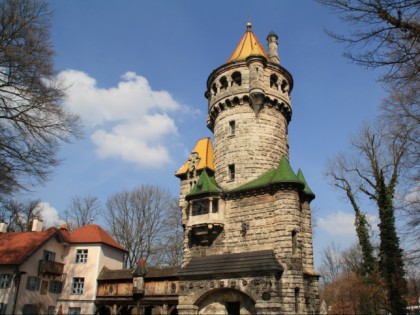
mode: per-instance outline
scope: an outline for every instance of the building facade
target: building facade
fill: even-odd
[[[0,237],[0,314],[94,314],[96,310],[97,277],[104,266],[111,268],[122,268],[126,250],[114,240],[100,227],[96,225],[86,225],[69,233],[66,227],[43,230],[40,222],[36,219],[31,232],[6,232],[3,222]]]
[[[199,140],[188,159],[175,175],[181,180],[180,205],[185,230],[183,267],[177,274],[180,284],[178,314],[274,314],[319,313],[318,274],[314,272],[310,202],[315,198],[300,170],[296,173],[292,170],[289,160],[288,128],[292,115],[290,96],[293,86],[292,75],[281,66],[277,50],[277,36],[272,31],[268,36],[268,53],[257,39],[248,22],[245,34],[228,60],[211,73],[207,81],[208,116],[207,125],[214,135],[214,148],[208,138]]]

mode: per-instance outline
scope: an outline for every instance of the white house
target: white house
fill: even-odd
[[[50,228],[41,232],[41,226],[39,220],[34,220],[32,231],[28,232],[7,232],[4,223],[0,223],[0,314],[93,314],[95,310],[95,299],[97,287],[96,279],[103,266],[111,268],[122,268],[126,250],[98,225],[86,225],[71,232],[64,226],[60,228]]]

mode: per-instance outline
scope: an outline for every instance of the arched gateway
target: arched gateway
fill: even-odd
[[[255,301],[251,297],[244,293],[236,289],[224,288],[208,291],[204,294],[194,303],[198,308],[198,314],[230,314],[235,315],[244,314],[244,315],[256,313],[255,306]]]

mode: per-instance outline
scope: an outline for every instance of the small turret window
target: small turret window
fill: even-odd
[[[212,90],[214,95],[218,94],[217,93],[217,87],[215,83],[212,85]]]
[[[291,234],[292,238],[292,253],[293,255],[296,254],[297,250],[297,242],[298,244],[297,237],[297,231],[293,230]]]
[[[234,120],[233,120],[229,122],[230,130],[230,135],[235,135],[236,129],[236,124]]]
[[[234,85],[241,86],[242,81],[241,74],[241,73],[237,71],[232,74],[232,86]]]
[[[283,93],[289,93],[290,88],[289,85],[286,80],[283,80],[281,84],[281,89]]]
[[[273,74],[270,77],[270,87],[273,88],[278,89],[278,79],[277,75]]]
[[[228,82],[226,77],[224,75],[223,77],[221,77],[220,81],[221,87],[220,86],[221,91],[223,89],[227,89],[228,85]]]
[[[299,300],[300,290],[299,288],[295,288],[295,295],[294,293],[295,297],[295,313],[299,313]]]
[[[228,165],[229,174],[229,178],[230,180],[234,180],[235,178],[235,164],[232,164]]]

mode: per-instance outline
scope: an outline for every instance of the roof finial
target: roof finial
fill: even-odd
[[[250,17],[248,14],[248,22],[246,23],[247,31],[247,32],[251,31],[252,25],[250,21]]]

